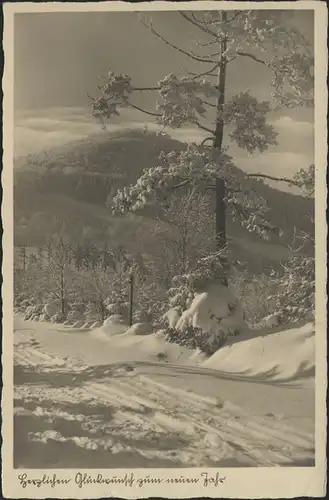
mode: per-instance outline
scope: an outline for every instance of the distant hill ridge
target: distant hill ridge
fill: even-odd
[[[15,243],[35,246],[42,243],[57,227],[64,225],[77,241],[88,227],[96,232],[109,231],[112,236],[123,228],[133,237],[135,221],[134,216],[128,217],[125,221],[112,215],[105,205],[107,198],[115,193],[117,189],[135,182],[144,169],[156,165],[160,151],[180,151],[184,144],[167,136],[154,133],[133,130],[120,133],[103,132],[85,139],[16,159],[14,175]],[[282,228],[284,232],[284,237],[274,243],[280,245],[290,243],[294,228],[312,233],[313,227],[309,216],[314,213],[314,202],[306,198],[277,190],[255,180],[255,190],[267,200],[270,209],[269,218],[271,223]],[[228,234],[235,238],[259,242],[258,238],[249,234],[238,225],[228,220]],[[139,223],[147,224],[143,217],[138,217]]]

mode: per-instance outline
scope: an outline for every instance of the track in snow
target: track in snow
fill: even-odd
[[[114,454],[126,451],[134,454],[137,468],[141,457],[156,461],[160,459],[172,462],[174,466],[210,466],[232,464],[243,466],[292,466],[298,463],[312,464],[314,457],[314,436],[289,427],[279,420],[264,416],[252,417],[231,403],[203,396],[181,389],[174,388],[133,371],[125,371],[124,366],[111,369],[107,378],[90,377],[76,379],[65,361],[41,352],[38,345],[20,345],[15,349],[15,363],[19,369],[23,365],[24,382],[20,381],[16,389],[16,396],[20,406],[26,407],[31,417],[41,419],[46,425],[46,430],[39,432],[29,430],[26,418],[20,425],[24,425],[28,443],[39,441],[50,447],[54,441],[74,443],[77,449],[86,448],[94,452],[107,450]],[[54,387],[52,375],[66,367],[67,374],[65,381]],[[42,376],[36,385],[37,370]],[[70,432],[64,431],[70,421]],[[29,374],[34,373],[32,386]],[[101,415],[98,408],[103,408]]]

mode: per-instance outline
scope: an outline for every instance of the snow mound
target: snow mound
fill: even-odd
[[[164,335],[157,332],[148,334],[135,334],[133,330],[126,325],[124,331],[117,330],[124,325],[106,325],[89,333],[93,338],[104,341],[103,352],[109,350],[109,362],[130,362],[134,361],[143,362],[158,362],[188,364],[195,365],[202,362],[204,358],[200,353],[193,350],[167,341]]]
[[[129,329],[129,325],[121,324],[109,323],[102,325],[102,326],[91,331],[91,334],[94,338],[107,340],[111,337],[117,335],[119,335],[124,333]]]
[[[129,335],[147,335],[153,332],[153,326],[149,323],[135,323],[127,330],[126,334]]]
[[[302,327],[261,335],[257,331],[256,336],[252,337],[252,332],[235,338],[203,363],[202,366],[208,368],[260,379],[264,381],[271,380],[284,381],[310,377],[314,376],[315,366],[315,328],[313,324],[307,324]]]
[[[115,314],[110,316],[102,323],[105,325],[105,326],[111,324],[125,324],[125,321],[123,316],[119,314]]]

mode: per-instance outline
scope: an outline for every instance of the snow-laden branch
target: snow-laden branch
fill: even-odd
[[[231,160],[224,152],[217,152],[217,159],[210,158],[209,151],[192,143],[185,149],[177,153],[173,151],[169,153],[160,155],[158,165],[151,168],[145,169],[141,177],[137,180],[136,184],[119,190],[113,200],[113,211],[117,214],[124,214],[130,211],[136,211],[144,209],[147,206],[154,206],[171,191],[190,184],[200,183],[202,181],[213,181],[218,175],[222,175],[229,167]]]
[[[247,174],[248,177],[264,178],[265,179],[281,182],[285,182],[289,184],[297,187],[305,192],[307,196],[312,197],[315,191],[314,185],[315,179],[315,167],[313,163],[307,170],[302,168],[291,178],[282,177],[278,177],[266,174],[259,173],[255,173]]]
[[[251,173],[246,175],[249,177],[264,178],[270,180],[281,182],[285,182],[291,185],[295,185],[295,186],[300,188],[300,185],[292,179],[284,177],[277,177],[265,174],[259,173]]]
[[[157,117],[161,117],[162,115],[159,113],[151,112],[140,107],[136,105],[131,103],[132,102],[127,101],[127,105],[128,104],[133,108],[138,110],[148,115]]]
[[[236,55],[249,58],[255,61],[256,62],[266,66],[270,68],[270,66],[268,62],[261,59],[260,59],[252,54],[240,50],[236,50]]]

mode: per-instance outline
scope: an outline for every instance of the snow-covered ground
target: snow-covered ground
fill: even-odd
[[[239,336],[208,359],[199,353],[167,342],[161,334],[141,335],[114,334],[109,330],[76,330],[48,323],[26,322],[17,317],[15,321],[15,433],[14,448],[15,468],[46,468],[200,467],[295,466],[310,466],[314,464],[314,329],[311,325],[266,335],[261,332]]]

